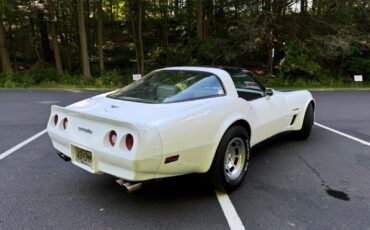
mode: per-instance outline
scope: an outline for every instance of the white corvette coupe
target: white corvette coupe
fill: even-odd
[[[76,103],[66,107],[52,106],[47,129],[53,145],[63,159],[72,161],[75,165],[92,173],[105,173],[118,177],[118,181],[129,191],[137,190],[144,182],[154,179],[169,177],[192,173],[208,173],[213,184],[219,190],[230,191],[240,185],[247,172],[250,161],[250,148],[260,142],[276,134],[287,131],[295,131],[295,137],[305,139],[309,136],[314,120],[315,101],[309,91],[280,92],[264,87],[248,70],[236,68],[181,67],[171,67],[153,71],[143,78],[119,90],[96,96]]]

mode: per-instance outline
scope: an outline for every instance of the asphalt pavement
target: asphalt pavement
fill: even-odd
[[[0,229],[229,229],[228,223],[213,190],[208,187],[202,175],[190,175],[167,179],[151,184],[132,194],[126,194],[115,182],[113,177],[106,175],[93,175],[61,160],[55,153],[48,136],[44,134],[0,161]],[[228,195],[246,229],[370,229],[370,147],[315,125],[308,141],[292,141],[289,134],[282,134],[260,144],[253,148],[253,160],[245,181],[239,189]],[[23,90],[0,90],[0,154],[46,128],[51,104],[66,105],[97,94],[98,92]],[[317,105],[316,122],[366,141],[370,142],[370,91],[331,91],[329,92],[313,92]]]

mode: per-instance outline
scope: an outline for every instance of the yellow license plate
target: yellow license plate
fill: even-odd
[[[93,167],[93,163],[92,152],[76,147],[75,148],[75,157],[76,161],[80,163],[90,167],[91,168]]]

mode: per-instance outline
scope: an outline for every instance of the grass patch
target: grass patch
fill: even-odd
[[[259,78],[263,84],[267,87],[273,88],[279,90],[316,90],[314,91],[323,90],[370,90],[370,82],[355,82],[352,80],[343,77],[333,78],[324,77],[320,78],[316,78],[319,80],[302,79],[304,78],[294,79],[285,79],[280,77],[272,78],[264,77]]]

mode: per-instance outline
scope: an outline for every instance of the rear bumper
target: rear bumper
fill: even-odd
[[[79,143],[76,143],[69,139],[49,132],[50,137],[53,145],[56,150],[72,160],[70,161],[75,165],[91,173],[98,174],[105,173],[120,178],[130,181],[142,181],[154,179],[158,170],[161,158],[155,157],[142,158],[138,159],[129,154],[118,154],[114,151],[103,151],[96,149],[90,147],[92,146],[84,146]],[[91,152],[93,157],[93,166],[89,167],[76,161],[74,150],[75,146]]]

